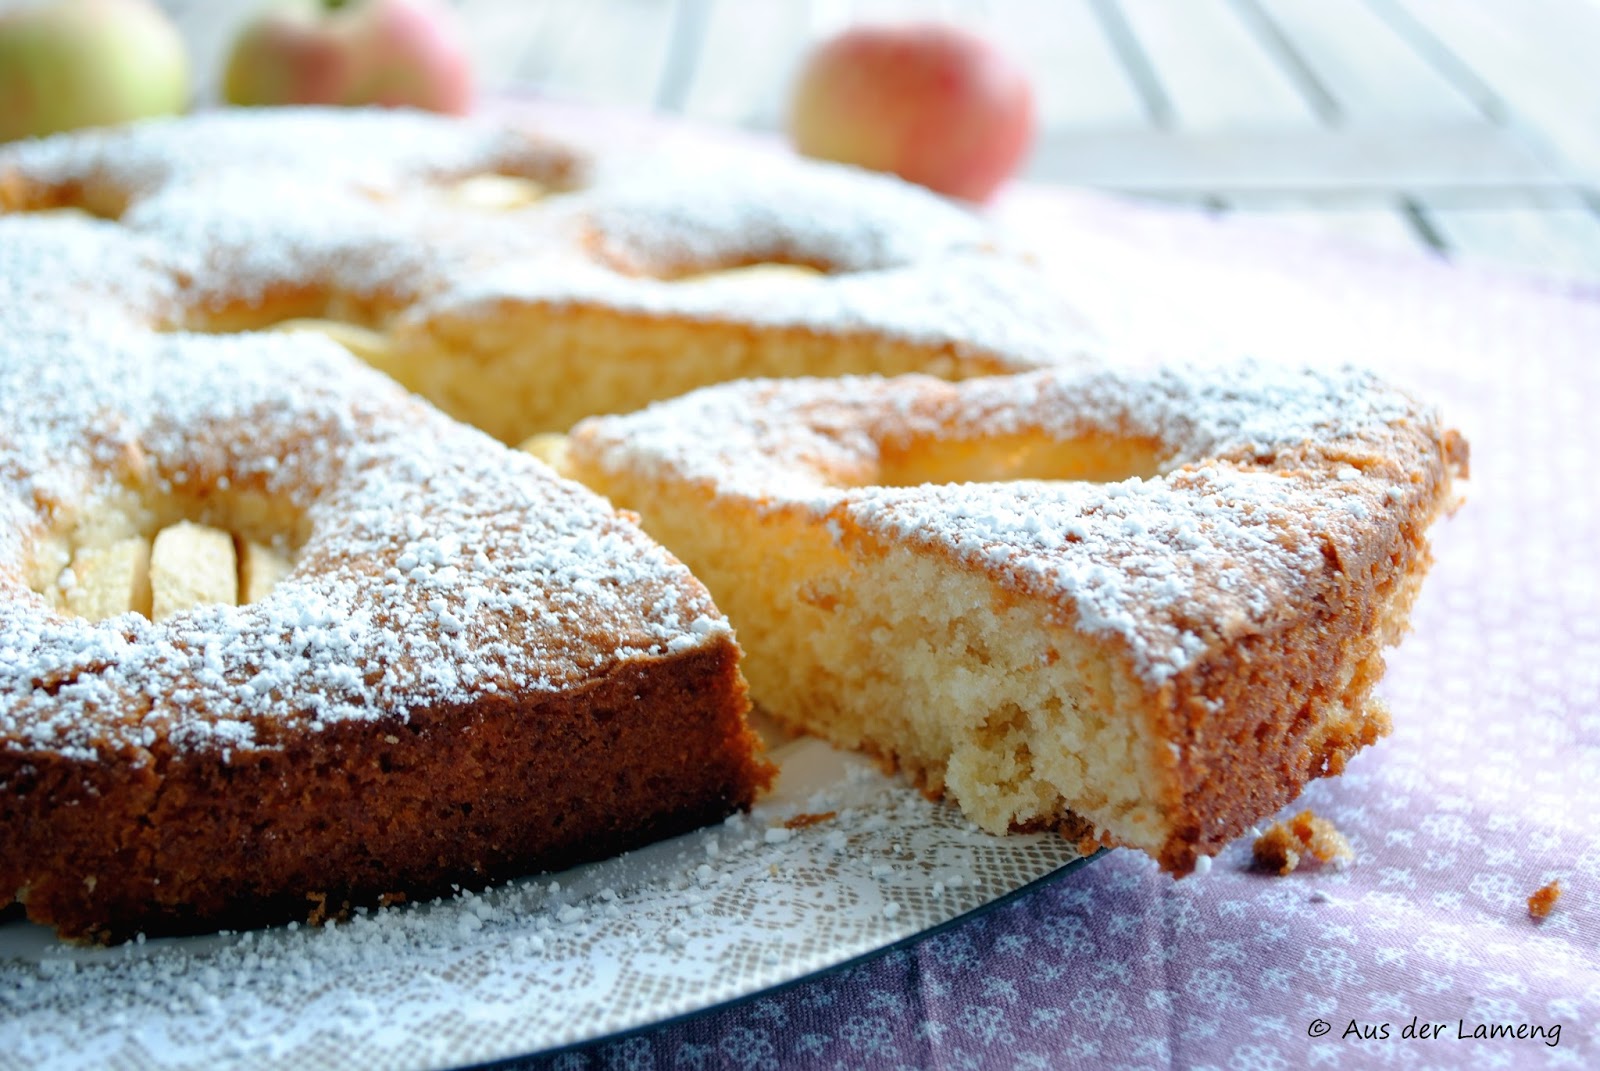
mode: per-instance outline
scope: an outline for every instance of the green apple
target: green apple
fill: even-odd
[[[170,20],[148,0],[26,0],[18,7],[0,7],[0,141],[44,135],[81,127],[112,124],[142,117],[176,113],[184,109],[189,100],[189,65],[182,40]]]

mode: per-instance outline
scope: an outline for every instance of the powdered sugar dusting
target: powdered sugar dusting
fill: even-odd
[[[930,347],[949,347],[958,357],[983,359],[997,371],[1021,371],[1081,360],[1098,350],[1092,331],[1029,266],[980,251],[950,251],[932,272],[925,261],[798,281],[779,275],[685,283],[621,275],[598,266],[533,258],[491,270],[420,305],[407,320],[421,322],[437,317],[481,318],[505,303],[597,306],[650,317],[736,322],[775,328],[802,328],[829,336],[878,335]]]
[[[189,185],[223,168],[269,176],[265,181],[283,181],[311,167],[324,183],[356,182],[384,189],[417,175],[443,173],[514,160],[529,150],[526,140],[502,127],[455,121],[419,113],[383,110],[363,112],[308,108],[217,111],[174,120],[150,120],[106,130],[20,143],[8,149],[7,162],[39,181],[50,183],[104,182],[138,199],[174,185]]]
[[[45,334],[86,323],[128,326],[164,320],[175,314],[180,301],[183,265],[171,251],[155,241],[130,234],[114,224],[86,220],[25,215],[0,215],[0,324],[11,337],[25,330]]]
[[[667,153],[632,161],[603,160],[592,188],[599,194],[582,208],[610,255],[648,267],[774,261],[809,264],[841,273],[876,271],[921,262],[943,254],[989,248],[995,239],[989,225],[973,214],[918,188],[880,174],[727,149],[709,154]]]
[[[1122,639],[1142,677],[1156,685],[1188,666],[1220,636],[1269,624],[1307,577],[1321,575],[1326,553],[1353,552],[1373,524],[1396,523],[1402,507],[1431,492],[1422,476],[1441,465],[1440,427],[1432,414],[1365,371],[1290,371],[1248,362],[1233,366],[1075,372],[1063,370],[950,384],[924,378],[742,383],[711,388],[627,417],[594,419],[580,426],[572,440],[573,455],[609,471],[644,471],[696,484],[760,510],[803,510],[842,541],[910,545],[985,572],[1003,587],[1043,598],[1084,631]],[[1011,435],[1066,441],[1090,438],[1154,441],[1151,475],[1108,483],[1067,479],[878,487],[880,457],[942,440],[966,440]],[[690,429],[723,428],[715,439]]]
[[[997,248],[994,232],[981,218],[915,187],[884,176],[767,155],[726,151],[699,156],[675,154],[636,160],[603,160],[590,187],[550,205],[550,224],[585,241],[595,256],[575,263],[570,256],[527,256],[461,280],[420,309],[419,316],[476,316],[502,303],[592,304],[649,316],[732,321],[777,327],[805,327],[824,334],[874,333],[925,345],[951,345],[960,356],[982,355],[1013,371],[1078,359],[1096,347],[1091,329],[1037,269],[1012,251]],[[670,280],[684,274],[766,262],[811,266],[825,273],[819,278],[799,281],[779,274],[681,284]]]
[[[1,306],[0,419],[8,447],[0,466],[0,580],[9,606],[0,619],[0,732],[9,747],[51,747],[80,757],[164,738],[181,747],[271,746],[284,732],[475,699],[505,689],[557,691],[606,674],[630,660],[651,659],[717,642],[728,627],[689,572],[594,495],[440,415],[327,341],[308,336],[150,334],[115,319],[82,321],[60,305],[55,320],[7,301]],[[54,611],[23,582],[39,540],[128,488],[154,501],[183,500],[226,517],[231,496],[248,493],[276,503],[305,530],[297,567],[266,599],[243,607],[204,606],[155,624],[133,613],[95,624]],[[107,240],[103,223],[0,220],[0,246],[9,260],[99,247],[127,257],[137,239]]]
[[[263,304],[287,290],[310,295],[309,313],[385,321],[412,308],[411,317],[474,316],[494,302],[583,302],[654,315],[805,327],[827,333],[869,332],[988,357],[1014,369],[1079,357],[1092,346],[1087,327],[1035,269],[995,245],[993,230],[974,214],[897,179],[745,150],[666,154],[597,152],[493,124],[403,113],[294,109],[231,111],[0,147],[0,175],[116,216],[124,227],[156,239],[174,269],[184,273],[178,322],[207,323],[215,314]],[[533,179],[551,195],[514,213],[473,210],[439,195],[451,180],[477,173],[504,173]],[[662,278],[764,261],[807,264],[831,273],[801,288],[780,279],[734,285],[677,285]]]

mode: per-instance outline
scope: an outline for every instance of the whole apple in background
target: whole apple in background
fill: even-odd
[[[472,78],[463,33],[451,10],[428,0],[287,0],[268,7],[239,34],[225,68],[223,92],[227,102],[244,105],[320,104],[407,106],[448,113],[465,113],[472,102]]]
[[[182,40],[169,19],[148,0],[54,0],[10,6],[0,3],[0,141],[179,112],[187,106],[189,95],[189,65]]]
[[[1034,125],[1032,90],[1027,76],[1017,64],[985,40],[959,28],[937,24],[855,27],[821,44],[803,64],[794,91],[789,125],[796,148],[806,155],[891,172],[945,194],[974,201],[984,201],[1017,168],[1031,143]]]

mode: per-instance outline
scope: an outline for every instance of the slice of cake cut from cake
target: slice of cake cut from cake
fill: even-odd
[[[1465,473],[1465,444],[1427,409],[1363,371],[1289,372],[1251,364],[1216,370],[1049,372],[948,384],[924,377],[749,382],[708,389],[628,416],[584,421],[567,442],[566,469],[630,510],[703,579],[737,628],[755,701],[789,725],[890,759],[992,832],[1051,827],[1145,850],[1179,875],[1385,733],[1388,716],[1372,692],[1430,561],[1424,530],[1452,501],[1452,477]]]

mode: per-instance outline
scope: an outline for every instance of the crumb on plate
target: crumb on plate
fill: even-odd
[[[837,811],[829,811],[818,813],[799,813],[792,816],[783,823],[784,827],[791,830],[808,827],[822,822],[831,820],[837,817]]]

